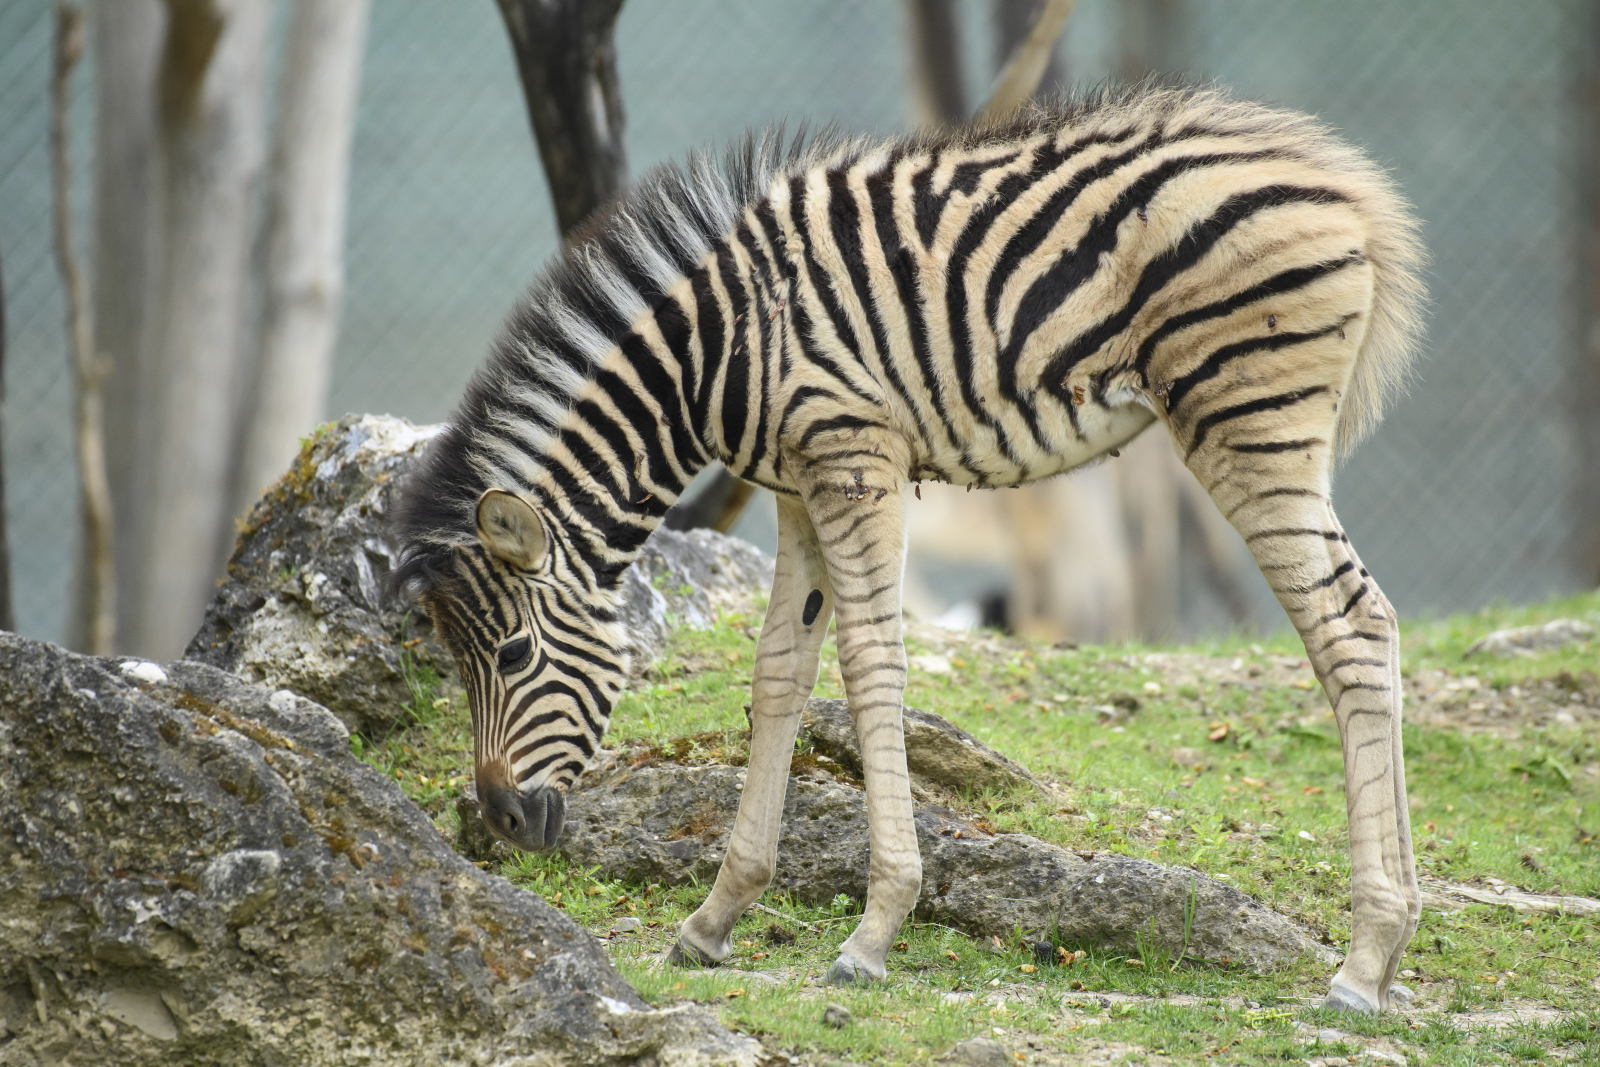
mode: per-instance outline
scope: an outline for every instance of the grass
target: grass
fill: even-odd
[[[1600,920],[1475,906],[1456,912],[1426,909],[1404,964],[1424,1009],[1369,1019],[1313,1010],[1331,971],[1310,963],[1265,976],[1173,959],[1154,948],[1132,959],[1090,947],[1068,966],[1043,965],[1023,944],[983,942],[934,924],[907,924],[886,983],[863,989],[818,989],[815,983],[850,930],[861,904],[844,897],[816,906],[769,894],[736,930],[734,956],[716,972],[671,971],[653,962],[677,925],[704,897],[705,887],[662,888],[607,881],[551,855],[516,855],[497,871],[542,896],[603,937],[625,916],[647,925],[608,937],[614,962],[650,1001],[712,1003],[726,1023],[804,1057],[899,1064],[932,1061],[966,1036],[990,1035],[1016,1054],[1048,1063],[1125,1057],[1133,1062],[1261,1063],[1398,1052],[1414,1064],[1600,1063]],[[906,703],[940,713],[1058,785],[1057,799],[973,794],[965,804],[1000,830],[1025,832],[1073,848],[1115,851],[1199,870],[1224,879],[1339,944],[1349,938],[1348,867],[1340,751],[1331,713],[1291,634],[1161,649],[1136,645],[1059,649],[995,635],[956,636],[914,625],[907,641],[913,665]],[[1600,737],[1578,725],[1470,731],[1408,722],[1405,743],[1419,874],[1425,878],[1600,897]],[[678,632],[649,683],[624,697],[613,720],[613,739],[661,744],[698,734],[696,754],[739,759],[759,615],[725,615],[712,630]],[[1466,647],[1489,630],[1571,616],[1600,623],[1600,593],[1524,607],[1503,607],[1404,626],[1405,669],[1410,686],[1443,691],[1445,707],[1482,695],[1515,706],[1523,698],[1600,700],[1594,646],[1510,660],[1465,659]],[[399,782],[452,835],[453,803],[470,765],[470,738],[461,696],[424,677],[414,687],[413,726],[360,753]],[[830,644],[816,695],[844,695]],[[838,1030],[821,1022],[827,1001],[848,1006],[854,1021]],[[1520,1023],[1506,1009],[1547,1009]],[[1328,1026],[1346,1036],[1319,1042]]]

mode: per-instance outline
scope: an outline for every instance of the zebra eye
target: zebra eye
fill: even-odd
[[[499,649],[497,656],[497,667],[503,673],[513,672],[526,665],[531,653],[532,642],[529,636],[524,635],[509,641]]]

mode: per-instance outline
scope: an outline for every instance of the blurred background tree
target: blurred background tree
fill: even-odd
[[[221,566],[241,509],[315,421],[351,409],[442,419],[518,294],[585,207],[563,210],[523,73],[550,42],[538,19],[566,19],[599,43],[543,63],[580,87],[565,112],[590,124],[610,181],[773,120],[810,118],[873,135],[959,120],[976,108],[1038,9],[1036,0],[643,2],[444,4],[399,0],[372,6],[366,35],[302,29],[360,5],[294,0],[110,0],[92,5],[86,58],[69,91],[70,201],[89,210],[81,227],[94,353],[110,358],[104,429],[116,537],[119,649],[155,654],[180,648]],[[1594,279],[1597,10],[1587,0],[1285,4],[1262,0],[1078,0],[1043,73],[1047,92],[1144,74],[1209,81],[1319,115],[1389,164],[1424,216],[1435,257],[1433,343],[1418,384],[1338,475],[1340,514],[1401,610],[1460,609],[1498,598],[1527,600],[1594,582],[1600,569],[1600,347]],[[920,615],[999,620],[1037,633],[1195,635],[1223,626],[1279,626],[1281,614],[1255,575],[1231,569],[1243,549],[1154,436],[1098,468],[1041,488],[916,501],[907,591]],[[49,120],[54,0],[0,4],[0,242],[6,250],[5,480],[18,626],[37,636],[81,638],[78,486],[66,304],[51,231]],[[711,498],[689,525],[735,521],[734,533],[771,544],[772,502],[759,492],[741,509]],[[295,352],[331,351],[286,374],[276,338],[323,337]],[[283,416],[301,429],[267,432],[263,408]],[[338,177],[341,125],[349,179]],[[340,121],[337,95],[356,102]]]

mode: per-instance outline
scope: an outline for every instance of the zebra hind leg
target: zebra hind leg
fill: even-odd
[[[1190,453],[1188,463],[1242,536],[1299,634],[1334,711],[1343,749],[1352,875],[1351,943],[1344,964],[1333,980],[1324,1007],[1374,1012],[1388,1006],[1390,985],[1416,924],[1419,903],[1412,858],[1401,749],[1398,626],[1392,608],[1358,559],[1334,513],[1329,496],[1330,445],[1332,421],[1328,419],[1286,426],[1281,416],[1263,433],[1237,434]]]
[[[712,965],[726,958],[732,950],[731,932],[739,918],[770,884],[776,869],[777,846],[793,748],[801,711],[817,680],[820,648],[834,610],[833,592],[811,520],[797,498],[778,497],[779,541],[772,592],[758,644],[752,689],[750,754],[745,783],[728,848],[709,897],[684,923],[667,960],[684,965]]]

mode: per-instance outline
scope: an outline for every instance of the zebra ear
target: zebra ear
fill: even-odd
[[[492,555],[521,570],[531,570],[542,560],[547,550],[547,542],[543,528],[533,508],[521,497],[502,489],[492,488],[483,493],[477,504],[477,533],[482,544]]]

